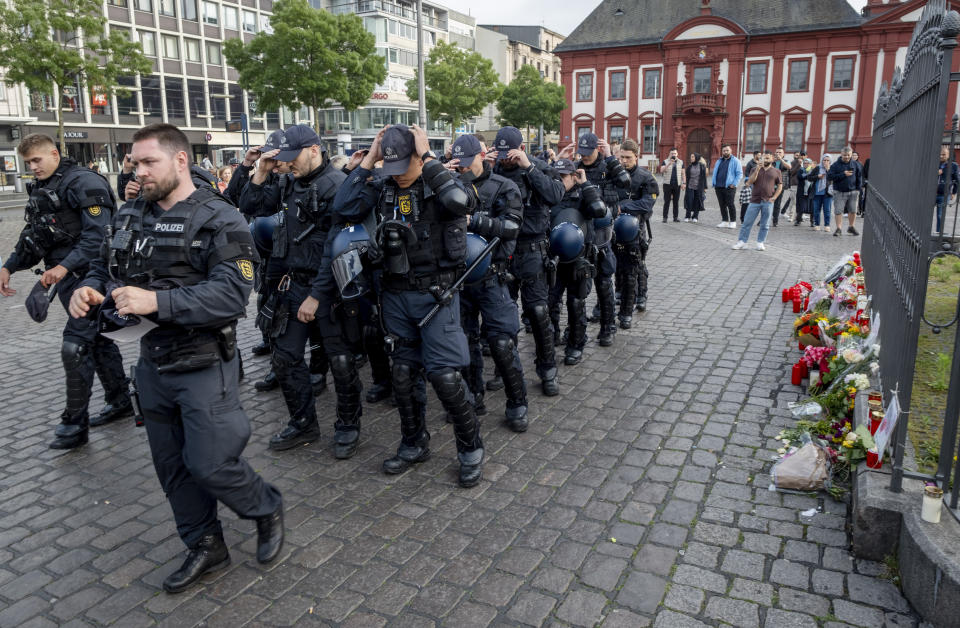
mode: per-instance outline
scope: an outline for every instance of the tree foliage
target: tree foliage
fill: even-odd
[[[455,130],[466,119],[480,115],[484,107],[497,99],[503,88],[491,61],[476,53],[461,49],[455,44],[439,41],[424,62],[424,78],[426,94],[426,108],[432,118],[449,122]],[[418,89],[418,71],[413,78],[407,82],[407,97],[414,101],[419,100]]]
[[[519,127],[537,127],[542,124],[545,132],[559,131],[561,112],[566,108],[566,100],[563,86],[546,81],[532,65],[524,65],[516,73],[510,84],[505,89],[497,102],[500,124]]]
[[[66,154],[60,101],[65,87],[79,83],[83,89],[105,95],[115,91],[125,95],[129,91],[118,87],[118,77],[151,72],[152,63],[143,53],[140,43],[131,41],[127,33],[116,29],[107,35],[103,4],[98,0],[11,0],[0,3],[0,58],[5,69],[4,81],[10,86],[23,82],[32,92],[49,96],[53,99],[59,128],[61,153]]]
[[[232,39],[223,44],[226,61],[239,72],[238,84],[254,96],[259,110],[278,109],[281,105],[295,111],[306,105],[313,110],[316,127],[319,132],[318,110],[336,103],[350,111],[367,103],[375,87],[387,77],[384,58],[376,52],[375,37],[364,29],[362,19],[352,14],[333,15],[329,12],[312,8],[307,0],[276,0],[270,20],[273,33],[260,32],[246,45],[239,39]]]

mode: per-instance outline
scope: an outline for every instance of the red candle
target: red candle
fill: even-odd
[[[803,379],[807,378],[809,375],[809,368],[804,360],[801,360],[797,363],[800,365],[801,375]]]
[[[782,302],[785,303],[789,301],[791,297],[789,288],[786,288],[782,290]]]
[[[799,297],[795,296],[792,301],[793,303],[793,312],[796,313],[800,313],[801,311],[801,300]]]
[[[809,297],[804,297],[803,304],[803,309],[805,310],[809,308]]]
[[[868,450],[866,453],[866,461],[867,467],[874,469],[878,469],[882,468],[882,456],[875,452]]]
[[[796,364],[792,366],[791,383],[796,386],[801,385],[802,378],[800,364]]]

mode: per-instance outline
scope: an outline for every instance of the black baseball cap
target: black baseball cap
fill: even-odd
[[[508,151],[514,149],[519,149],[523,142],[522,133],[515,127],[507,126],[501,128],[498,132],[494,141],[494,150],[498,151],[497,161],[501,160],[506,157]]]
[[[482,152],[482,147],[478,139],[474,135],[461,135],[454,143],[451,150],[452,158],[459,160],[459,167],[465,168],[471,166],[475,157]]]
[[[302,149],[316,145],[320,145],[320,138],[312,128],[305,124],[300,124],[287,128],[283,133],[283,137],[277,147],[281,152],[274,158],[278,161],[287,162],[293,161],[300,153]]]
[[[582,155],[588,155],[598,148],[599,140],[595,134],[589,132],[582,135],[579,140],[577,152]]]
[[[558,174],[570,174],[575,172],[577,168],[575,164],[570,160],[565,158],[561,158],[556,161],[553,167]]]
[[[268,152],[277,149],[284,140],[284,132],[281,128],[272,132],[267,138],[265,144],[257,149],[263,152]]]
[[[50,288],[44,287],[40,281],[36,282],[25,302],[25,307],[29,315],[34,321],[39,323],[45,321],[47,316],[50,303],[56,290],[57,284],[53,284]]]
[[[382,173],[387,176],[402,175],[408,170],[411,156],[415,153],[415,140],[412,132],[406,125],[396,124],[386,129],[381,139],[381,149],[383,156],[383,164]]]

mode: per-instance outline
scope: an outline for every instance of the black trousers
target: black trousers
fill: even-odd
[[[678,185],[672,185],[666,182],[663,186],[663,218],[665,222],[668,218],[669,206],[672,200],[673,206],[673,218],[675,221],[679,219],[679,207],[681,192],[681,187]]]
[[[272,514],[280,507],[282,500],[279,490],[263,480],[241,456],[251,433],[250,422],[240,404],[238,393],[238,360],[220,361],[209,367],[182,373],[157,373],[157,365],[142,357],[136,368],[136,377],[149,445],[159,481],[171,505],[180,537],[188,547],[195,548],[204,535],[222,533],[217,514],[217,501],[222,502],[242,518],[253,519]]]
[[[736,189],[728,187],[719,187],[714,189],[719,203],[721,214],[721,222],[731,222],[736,223],[736,208],[735,201]]]

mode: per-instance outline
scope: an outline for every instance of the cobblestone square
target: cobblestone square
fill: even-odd
[[[434,456],[402,476],[384,476],[379,463],[394,452],[399,438],[397,412],[390,404],[365,405],[359,455],[337,462],[329,451],[335,405],[332,389],[317,398],[324,436],[314,445],[285,452],[268,452],[267,441],[287,420],[280,393],[256,393],[252,384],[266,373],[270,360],[250,357],[249,348],[258,341],[251,316],[239,324],[246,374],[240,393],[254,430],[244,456],[285,495],[287,538],[282,557],[265,568],[255,563],[255,526],[220,508],[233,564],[179,596],[162,593],[159,583],[182,562],[184,550],[153,468],[144,432],[127,420],[92,430],[88,446],[65,453],[46,449],[64,400],[59,348],[64,312],[56,303],[42,326],[28,319],[22,302],[36,278],[27,272],[13,275],[18,295],[0,302],[0,371],[5,399],[0,416],[0,626],[285,626],[650,626],[917,626],[916,616],[877,563],[856,560],[847,552],[846,505],[825,497],[814,499],[771,492],[769,472],[778,444],[772,437],[791,420],[786,404],[799,396],[787,373],[797,351],[789,336],[794,314],[781,303],[780,290],[802,278],[819,277],[838,257],[859,247],[859,237],[831,235],[783,222],[769,233],[767,251],[731,251],[737,231],[714,228],[719,214],[712,189],[700,224],[661,223],[655,207],[649,308],[606,349],[590,340],[581,365],[560,368],[561,396],[549,398],[530,385],[530,431],[518,435],[502,426],[503,393],[488,393],[483,433],[488,455],[483,482],[475,489],[458,489],[453,435],[432,392],[427,412]],[[9,252],[22,224],[16,211],[0,212],[0,251]],[[521,351],[529,382],[534,371],[532,341],[521,332]],[[122,346],[127,368],[135,357],[136,346]],[[103,396],[97,383],[91,408],[97,412]],[[810,507],[823,509],[811,518],[799,514]]]

